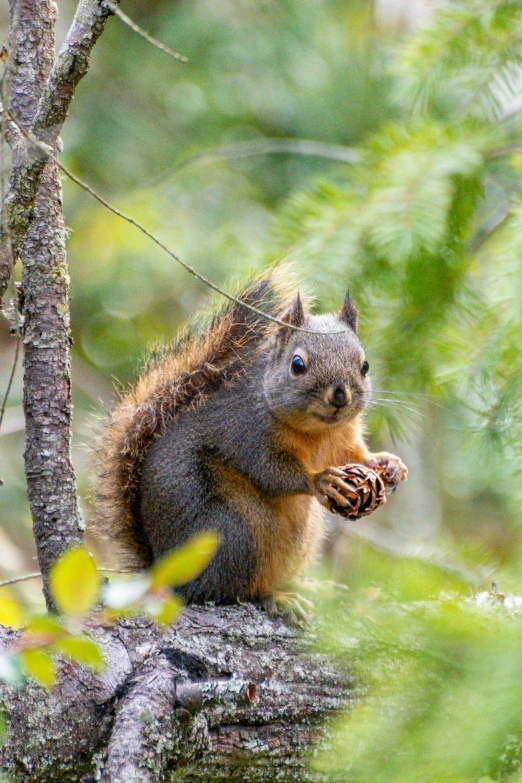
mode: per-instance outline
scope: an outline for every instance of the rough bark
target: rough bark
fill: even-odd
[[[43,161],[43,170],[34,217],[21,249],[23,298],[22,313],[24,353],[24,410],[26,427],[25,467],[29,500],[33,521],[33,528],[40,566],[44,579],[44,593],[49,607],[52,603],[46,582],[50,565],[68,545],[82,539],[75,480],[70,457],[70,343],[68,305],[68,280],[65,252],[65,228],[62,211],[61,179],[55,163]],[[10,102],[13,113],[26,128],[30,127],[54,61],[54,34],[56,7],[52,0],[11,0],[10,47],[17,54],[11,80]]]
[[[10,49],[11,54],[8,64],[10,88],[10,107],[19,121],[38,140],[54,148],[78,84],[88,70],[92,48],[103,31],[107,19],[111,12],[102,0],[80,0],[74,19],[65,41],[55,61],[54,54],[54,22],[57,5],[49,0],[10,0],[10,18],[11,26]],[[11,134],[7,128],[7,136],[11,147],[13,164],[5,201],[6,205],[10,244],[13,258],[17,258],[29,227],[35,216],[35,206],[41,179],[48,159],[24,138],[16,134],[11,126]],[[6,291],[11,271],[10,250],[2,224],[0,230],[0,300]],[[48,45],[52,36],[52,47]]]
[[[176,781],[220,781],[250,783],[273,780],[306,782],[320,779],[307,765],[307,756],[325,734],[328,716],[348,704],[355,693],[340,670],[324,655],[313,652],[314,634],[304,636],[254,607],[188,607],[177,626],[162,633],[144,617],[122,622],[112,630],[99,628],[92,631],[105,652],[107,668],[100,677],[69,663],[61,663],[60,684],[48,692],[30,684],[25,690],[1,689],[0,704],[9,725],[8,738],[0,752],[2,770],[17,780],[48,782],[100,780],[104,783]],[[4,633],[4,646],[15,634]]]
[[[61,181],[57,165],[36,151],[11,121],[6,130],[12,151],[13,167],[6,200],[10,232],[10,249],[4,241],[0,263],[0,295],[10,266],[8,250],[22,260],[24,371],[24,409],[26,426],[25,468],[34,533],[47,606],[53,608],[47,582],[50,566],[67,547],[83,539],[83,525],[77,501],[76,484],[70,453],[71,431],[69,302]],[[56,61],[54,36],[56,5],[52,0],[10,0],[10,56],[9,79],[10,110],[20,124],[40,140],[51,145],[55,143],[78,83],[88,68],[90,51],[102,31],[109,12],[100,0],[80,0],[72,26]]]
[[[75,476],[71,460],[71,419],[70,340],[68,294],[68,277],[65,248],[65,228],[62,211],[61,181],[57,165],[51,162],[45,168],[37,203],[37,213],[22,248],[22,256],[24,372],[24,408],[26,431],[26,442],[24,455],[28,497],[33,521],[33,529],[41,573],[44,578],[44,594],[49,608],[51,603],[47,580],[51,564],[68,546],[83,541],[83,525],[78,505]]]

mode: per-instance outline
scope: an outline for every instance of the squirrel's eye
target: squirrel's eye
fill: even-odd
[[[366,360],[365,360],[362,365],[361,370],[361,374],[364,376],[366,376],[369,370],[369,362]]]
[[[304,360],[299,355],[295,355],[292,360],[291,366],[291,370],[292,374],[297,375],[303,375],[306,371],[306,366]]]

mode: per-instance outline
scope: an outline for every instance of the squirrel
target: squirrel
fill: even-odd
[[[179,590],[187,602],[215,602],[258,601],[277,612],[285,602],[281,591],[315,556],[324,533],[321,507],[330,497],[342,505],[347,487],[337,466],[350,461],[373,467],[392,464],[398,480],[406,479],[407,469],[399,458],[386,452],[371,454],[363,438],[363,413],[370,394],[369,365],[357,333],[358,312],[348,292],[338,315],[307,315],[289,267],[282,264],[246,287],[208,323],[188,330],[164,354],[150,361],[131,389],[124,392],[95,444],[95,531],[112,540],[131,568],[144,568],[203,529],[216,531],[221,540],[216,554],[200,575]],[[262,312],[283,323],[278,324],[262,316]]]

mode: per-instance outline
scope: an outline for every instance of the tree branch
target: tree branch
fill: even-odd
[[[122,11],[119,8],[112,0],[105,0],[106,4],[116,16],[134,32],[146,41],[151,45],[164,53],[181,62],[186,63],[188,62],[188,58],[174,51],[162,43],[151,36]]]
[[[56,61],[54,54],[54,36],[56,5],[52,0],[10,0],[10,54],[8,64],[9,78],[4,82],[10,89],[4,114],[17,128],[19,135],[8,125],[8,139],[11,143],[13,167],[6,198],[7,226],[4,230],[0,261],[0,292],[7,281],[5,267],[19,255],[22,261],[24,372],[24,405],[26,444],[24,456],[28,495],[44,592],[48,608],[54,608],[48,585],[50,567],[68,546],[83,541],[83,523],[78,505],[75,476],[71,460],[71,401],[68,281],[60,172],[56,162],[45,153],[53,149],[77,85],[87,70],[92,47],[103,30],[109,11],[100,0],[80,0],[74,20]],[[37,138],[37,146],[28,138]]]
[[[47,1],[37,2],[30,0],[10,0],[12,38],[7,69],[10,77],[5,83],[11,83],[10,96],[2,95],[4,106],[11,109],[17,118],[37,139],[54,147],[78,84],[88,70],[91,50],[102,32],[111,11],[101,0],[80,0],[70,29],[53,66],[55,48],[42,45],[48,36],[48,27],[51,22],[54,31],[54,10]],[[11,145],[13,164],[5,201],[5,206],[14,262],[19,255],[23,240],[34,217],[37,194],[47,159],[35,146],[18,139],[18,143]],[[0,300],[9,283],[10,267],[5,227],[0,226]],[[30,30],[39,37],[37,45],[25,34]],[[19,17],[15,36],[15,12]]]
[[[175,627],[162,632],[146,618],[127,619],[111,630],[96,628],[90,630],[104,651],[107,667],[99,676],[66,662],[61,665],[59,684],[50,692],[31,685],[24,690],[0,687],[0,705],[8,724],[7,742],[0,750],[0,767],[20,781],[43,782],[100,780],[104,783],[171,780],[205,783],[210,780],[229,783],[252,783],[264,780],[307,783],[318,779],[307,767],[306,758],[325,731],[327,718],[348,704],[356,694],[329,657],[312,651],[313,635],[303,638],[301,634],[252,605],[237,607],[188,607]],[[16,639],[15,634],[4,634],[7,645]]]
[[[218,286],[183,260],[171,250],[144,226],[132,217],[122,212],[111,204],[89,185],[77,177],[60,162],[51,148],[44,143],[37,141],[28,131],[22,131],[29,142],[34,146],[47,158],[53,161],[66,176],[111,212],[127,222],[146,236],[189,273],[209,288],[223,297],[260,316],[266,320],[294,331],[306,333],[313,333],[315,331],[289,324],[280,319],[270,315],[262,310],[235,297]],[[342,334],[342,331],[324,332],[324,334]],[[14,122],[13,116],[7,111],[7,118]]]
[[[164,653],[149,659],[134,673],[118,704],[108,749],[101,783],[125,783],[136,779],[144,783],[154,783],[157,779],[157,773],[168,767],[173,736],[180,745],[183,741],[183,726],[187,720],[179,721],[180,715],[186,718],[186,711],[193,714],[214,709],[226,708],[233,713],[240,708],[249,706],[255,702],[255,684],[237,680],[234,676],[228,679],[192,681],[188,670],[195,667],[200,673],[204,668],[198,658],[185,654],[172,655],[173,651],[167,648]],[[151,743],[151,723],[160,741]]]

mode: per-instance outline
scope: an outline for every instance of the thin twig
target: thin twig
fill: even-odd
[[[21,340],[16,287],[14,281],[14,269],[12,247],[5,203],[5,182],[4,178],[5,172],[5,147],[6,139],[5,116],[3,110],[0,117],[0,208],[6,243],[11,280],[13,284],[13,302],[16,334],[15,351],[11,370],[7,386],[0,410],[0,430],[1,428],[19,357]],[[0,97],[3,104],[9,105],[9,86],[6,90],[7,101],[3,93],[4,89],[8,82],[11,69],[7,65],[0,81]],[[18,25],[18,15],[15,15],[15,25]]]
[[[40,572],[33,573],[0,582],[0,588],[14,584],[23,582],[28,581],[35,578],[42,577]]]
[[[138,221],[122,212],[107,201],[92,188],[69,171],[58,159],[49,145],[39,141],[22,126],[18,122],[11,112],[5,112],[17,126],[30,143],[50,159],[54,161],[65,175],[114,214],[121,218],[139,230],[195,278],[220,295],[271,322],[292,330],[307,333],[316,334],[316,331],[294,326],[278,318],[271,316],[259,309],[229,294],[200,273],[193,267],[184,261],[164,244],[153,234]],[[344,334],[345,330],[332,332],[320,332],[329,335]]]
[[[117,6],[109,0],[105,0],[105,5],[123,22],[132,30],[146,41],[161,51],[181,62],[186,63],[188,62],[188,58],[172,50],[168,47],[155,39],[140,27]]]
[[[17,337],[14,357],[10,375],[0,411],[0,429],[2,424],[7,404],[8,399],[12,385],[18,361],[21,341],[19,337],[18,339]]]
[[[292,154],[325,158],[341,162],[354,164],[361,162],[361,153],[356,149],[344,146],[304,139],[282,138],[266,138],[253,141],[240,142],[193,154],[180,163],[175,169],[175,171],[201,160],[217,158],[230,159],[237,159],[272,154]]]
[[[1,588],[15,584],[28,581],[35,578],[41,577],[41,572],[35,572],[33,573],[17,577],[0,582],[0,588]],[[99,567],[98,570],[103,573],[131,574],[136,573],[133,571],[124,570],[111,568]]]
[[[166,181],[189,165],[208,162],[214,160],[232,160],[260,156],[268,154],[291,154],[324,158],[347,164],[356,164],[361,162],[362,157],[360,152],[354,148],[306,139],[284,138],[266,138],[259,140],[240,142],[194,153],[177,164],[168,172],[166,176],[162,173],[149,182],[148,187],[152,185]]]
[[[485,159],[490,160],[509,156],[518,152],[522,149],[522,141],[516,141],[501,147],[494,148],[490,150],[485,152]]]

